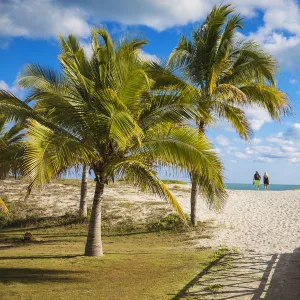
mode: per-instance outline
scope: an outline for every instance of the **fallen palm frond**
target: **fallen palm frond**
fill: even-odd
[[[0,211],[4,213],[4,214],[8,216],[9,215],[9,211],[6,205],[0,196]]]

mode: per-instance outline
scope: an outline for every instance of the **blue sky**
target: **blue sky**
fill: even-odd
[[[138,32],[149,39],[149,43],[144,49],[146,53],[162,59],[166,58],[176,45],[182,33],[189,35],[201,22],[214,4],[227,3],[223,1],[195,0],[129,0],[125,1],[119,0],[63,0],[1,0],[0,5],[0,88],[9,89],[21,98],[25,93],[17,87],[15,81],[24,64],[37,62],[43,65],[59,68],[57,57],[59,50],[57,38],[58,34],[66,35],[72,33],[80,37],[83,45],[87,47],[91,26],[105,25],[115,38],[129,31]],[[279,60],[280,68],[277,77],[277,86],[288,94],[294,109],[293,115],[282,119],[280,122],[273,122],[265,111],[256,107],[249,108],[246,112],[255,133],[253,139],[247,143],[241,140],[228,124],[222,121],[208,131],[208,136],[214,144],[225,166],[226,182],[251,183],[254,170],[261,172],[268,171],[272,183],[300,184],[299,170],[300,166],[300,105],[298,100],[300,96],[300,22],[300,5],[298,1],[290,0],[243,0],[230,1],[245,18],[243,35],[259,42]]]

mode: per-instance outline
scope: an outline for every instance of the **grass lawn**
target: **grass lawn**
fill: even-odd
[[[186,233],[174,233],[170,232],[158,233],[135,233],[119,235],[104,235],[104,248],[105,254],[103,258],[92,258],[82,256],[86,237],[86,225],[81,224],[62,227],[29,229],[23,228],[8,228],[0,229],[0,300],[29,299],[43,299],[96,299],[115,300],[171,299],[208,264],[212,253],[211,250],[196,249],[191,246],[190,235]],[[36,238],[35,242],[29,243],[19,242],[26,231],[30,231]]]

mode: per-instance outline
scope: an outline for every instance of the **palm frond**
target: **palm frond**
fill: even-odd
[[[9,215],[9,211],[6,205],[2,199],[1,198],[0,196],[0,209],[4,214],[8,216]]]
[[[158,177],[156,173],[148,166],[141,161],[133,158],[125,158],[116,161],[112,161],[107,167],[107,172],[109,173],[113,172],[121,177],[125,176],[128,181],[132,183],[143,191],[149,191],[155,194],[169,202],[173,207],[185,223],[187,222],[183,211],[179,203],[166,186]]]

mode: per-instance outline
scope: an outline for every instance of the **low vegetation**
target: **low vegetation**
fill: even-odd
[[[0,182],[0,192],[7,191],[3,198],[10,209],[10,217],[0,216],[0,250],[1,254],[0,283],[0,299],[62,299],[65,290],[69,290],[68,299],[120,299],[120,295],[125,299],[171,299],[200,271],[215,257],[210,249],[197,248],[197,240],[205,238],[210,231],[209,224],[201,223],[196,229],[186,226],[177,214],[173,213],[168,204],[160,199],[144,198],[141,204],[135,202],[136,191],[124,182],[116,183],[108,188],[111,192],[108,199],[104,199],[102,231],[104,238],[104,248],[107,254],[100,260],[84,257],[83,248],[88,228],[89,209],[87,218],[80,217],[74,212],[68,212],[68,206],[61,206],[61,215],[55,216],[50,210],[49,215],[44,215],[46,205],[53,206],[48,195],[55,191],[55,197],[62,200],[67,191],[72,197],[74,205],[79,202],[78,192],[81,180],[68,179],[54,181],[43,191],[34,193],[27,201],[21,200],[23,181]],[[149,216],[142,221],[133,214],[142,204],[144,211],[149,211]],[[121,186],[128,196],[127,200],[121,197]],[[110,212],[122,211],[122,215]],[[40,206],[32,206],[33,201]],[[91,180],[89,186],[96,184]],[[33,240],[27,240],[28,235]]]
[[[199,249],[190,246],[188,242],[190,238],[188,230],[178,232],[177,219],[173,216],[168,217],[159,223],[149,225],[149,230],[124,221],[123,225],[116,227],[112,230],[104,230],[104,248],[107,254],[101,261],[93,258],[84,257],[82,249],[85,242],[87,227],[87,221],[74,219],[70,216],[28,223],[26,227],[9,227],[1,229],[0,244],[1,258],[0,281],[0,299],[62,299],[62,295],[68,290],[68,299],[120,299],[122,294],[122,299],[172,299],[185,284],[210,262],[213,253],[208,249]],[[23,237],[26,232],[31,232],[33,241],[25,241]],[[148,232],[154,230],[160,232]]]

